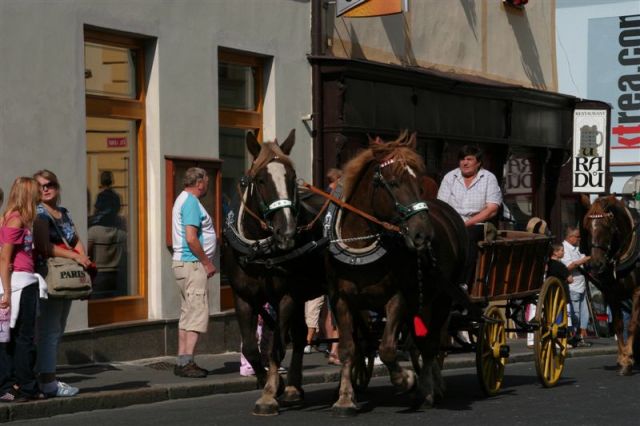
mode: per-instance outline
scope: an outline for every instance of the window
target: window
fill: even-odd
[[[218,53],[219,133],[219,143],[220,157],[223,161],[222,168],[222,206],[230,206],[233,200],[238,198],[236,186],[239,179],[250,166],[250,159],[245,146],[245,136],[248,131],[254,132],[260,141],[262,137],[262,124],[264,59],[257,56],[243,54],[225,49],[220,49]],[[232,293],[225,275],[224,258],[221,258],[221,310],[233,309]]]
[[[94,293],[89,302],[89,326],[147,318],[146,253],[147,230],[146,226],[145,119],[144,39],[122,36],[85,27],[85,62],[87,192],[89,235],[88,247],[90,256],[97,264],[98,274],[94,282]]]

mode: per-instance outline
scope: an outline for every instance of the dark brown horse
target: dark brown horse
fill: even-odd
[[[320,197],[301,196],[297,187],[295,170],[288,156],[294,143],[294,131],[280,146],[276,141],[259,144],[251,132],[247,137],[246,145],[254,160],[250,169],[239,185],[240,201],[238,210],[228,214],[225,225],[223,253],[225,273],[229,276],[234,293],[236,313],[242,338],[242,352],[255,371],[259,385],[264,386],[262,394],[255,404],[254,415],[278,415],[279,403],[275,397],[280,396],[280,404],[302,403],[303,393],[301,386],[303,349],[306,343],[306,327],[304,319],[304,301],[325,293],[324,258],[317,241],[322,238],[322,223],[317,216],[325,200]],[[256,336],[257,316],[263,316],[265,327],[274,334],[267,349],[268,372],[262,364]],[[293,351],[285,388],[278,369],[283,358],[288,338],[291,339]],[[276,310],[277,320],[273,321],[264,308],[266,302]]]
[[[418,405],[431,403],[442,391],[439,369],[435,359],[440,347],[440,334],[449,314],[450,298],[442,288],[448,283],[456,284],[466,253],[466,233],[461,219],[449,206],[437,201],[429,202],[429,207],[420,197],[419,177],[424,173],[423,161],[415,151],[415,134],[410,136],[405,132],[396,141],[385,143],[378,138],[344,167],[342,200],[377,221],[344,208],[339,210],[330,226],[337,238],[333,241],[327,259],[330,296],[335,307],[340,337],[340,359],[343,365],[338,400],[332,408],[337,415],[355,415],[357,410],[351,371],[363,354],[358,338],[359,330],[366,326],[362,318],[362,310],[371,310],[384,313],[386,320],[379,347],[379,355],[389,370],[391,382],[401,391],[414,393]],[[418,382],[413,371],[402,368],[396,359],[398,334],[401,329],[413,329],[413,315],[418,316],[428,329],[427,337],[413,337],[423,357]],[[435,307],[433,301],[441,303]]]
[[[611,307],[613,322],[618,344],[618,362],[621,375],[631,375],[633,363],[633,344],[637,331],[640,318],[640,238],[638,214],[628,208],[614,196],[605,196],[595,200],[584,219],[584,225],[590,236],[591,254],[590,271],[595,283],[602,292],[606,302]],[[631,300],[631,316],[628,329],[628,338],[624,341],[622,311],[624,302]]]

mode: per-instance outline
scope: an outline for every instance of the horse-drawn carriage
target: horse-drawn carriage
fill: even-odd
[[[567,308],[568,297],[564,285],[555,277],[545,278],[545,266],[548,259],[551,240],[550,236],[517,231],[498,231],[495,239],[480,241],[476,272],[476,279],[470,290],[470,302],[486,308],[480,320],[462,315],[452,314],[451,329],[467,329],[472,337],[470,345],[463,342],[463,348],[475,350],[478,376],[483,390],[490,395],[495,394],[501,387],[505,364],[509,354],[506,336],[508,332],[527,333],[534,332],[535,363],[538,376],[544,387],[554,386],[561,376],[567,351]],[[525,315],[526,305],[537,305],[535,318],[527,322]]]
[[[398,390],[412,393],[414,406],[431,405],[444,393],[438,358],[443,351],[442,336],[447,334],[447,326],[469,330],[473,340],[461,350],[476,350],[479,376],[484,390],[491,395],[499,390],[507,354],[505,317],[495,302],[505,302],[506,317],[514,320],[519,330],[536,332],[536,365],[543,384],[550,387],[558,381],[566,354],[567,296],[559,280],[543,279],[550,241],[546,236],[501,231],[496,239],[481,243],[477,267],[477,279],[469,294],[460,290],[461,266],[466,259],[467,233],[457,212],[440,200],[423,201],[417,179],[424,171],[424,164],[415,150],[415,135],[402,134],[396,141],[384,143],[378,138],[344,167],[342,198],[327,197],[339,206],[333,222],[318,220],[328,203],[322,195],[303,202],[288,154],[293,144],[293,132],[282,145],[272,142],[260,144],[249,134],[246,145],[256,160],[238,187],[241,204],[237,215],[227,216],[225,253],[235,297],[237,315],[243,340],[243,353],[253,367],[264,390],[253,411],[261,416],[277,414],[280,405],[302,403],[302,360],[306,334],[303,313],[304,301],[328,289],[340,331],[340,358],[343,364],[338,401],[332,407],[338,416],[358,413],[353,385],[367,386],[376,349],[389,372],[392,383]],[[274,329],[274,338],[268,350],[268,373],[262,368],[255,339],[256,320],[266,302],[272,304],[279,316],[270,326]],[[398,335],[403,334],[414,363],[414,372],[402,367],[397,360]],[[289,335],[293,351],[286,386],[277,372]],[[525,322],[521,315],[525,303],[533,302],[539,293],[538,310],[534,321]],[[371,324],[366,314],[370,311],[379,312],[385,321]],[[462,300],[464,314],[451,315],[451,307]],[[329,250],[322,249],[329,242]]]
[[[568,296],[562,283],[555,277],[545,278],[545,268],[552,238],[546,235],[517,231],[493,231],[491,238],[479,243],[479,255],[476,266],[476,278],[467,300],[477,308],[470,310],[461,306],[450,314],[447,337],[442,344],[441,365],[447,354],[470,352],[475,352],[477,374],[482,390],[488,395],[495,395],[502,386],[505,365],[509,356],[510,349],[506,339],[509,332],[524,333],[535,333],[534,346],[536,370],[541,383],[546,387],[554,386],[561,377],[567,352],[568,323],[567,310]],[[358,358],[352,368],[352,378],[357,388],[361,389],[367,386],[373,371],[373,363],[381,332],[381,317],[375,316],[364,323],[368,329],[360,332],[360,348]],[[529,304],[537,307],[534,319],[527,320],[524,311]],[[412,338],[402,340],[399,349],[411,353]],[[412,355],[412,363],[415,369],[419,369],[419,360]],[[461,331],[468,333],[469,340],[464,340],[459,337]]]

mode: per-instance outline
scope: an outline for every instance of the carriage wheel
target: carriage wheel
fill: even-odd
[[[357,350],[350,370],[352,386],[356,392],[364,391],[368,386],[372,375],[374,364],[375,353],[363,354],[361,350]]]
[[[562,373],[567,352],[567,329],[568,325],[567,314],[567,296],[563,286],[557,278],[551,277],[544,282],[539,298],[535,319],[539,326],[535,333],[535,358],[537,374],[542,384],[546,387],[552,387],[557,383]]]
[[[488,396],[496,395],[502,384],[506,359],[504,348],[506,348],[505,317],[502,311],[496,306],[491,306],[486,312],[484,316],[494,321],[486,321],[481,324],[476,347],[476,366],[478,378],[482,389]]]

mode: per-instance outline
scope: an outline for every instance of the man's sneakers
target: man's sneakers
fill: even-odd
[[[194,378],[203,378],[208,375],[208,371],[198,366],[195,362],[192,361],[183,366],[178,366],[177,364],[174,368],[174,375],[181,377]]]

